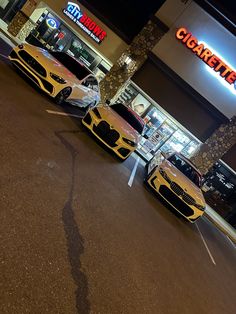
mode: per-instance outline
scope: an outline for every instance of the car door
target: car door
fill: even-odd
[[[85,107],[91,104],[97,103],[99,94],[98,91],[98,83],[96,79],[93,75],[88,75],[88,76],[81,80],[79,84],[73,87],[72,93],[70,97],[71,101],[76,102],[81,106]]]

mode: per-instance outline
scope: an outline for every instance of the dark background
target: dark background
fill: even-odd
[[[79,0],[79,2],[85,6],[125,41],[129,44],[132,40],[140,31],[150,18],[151,18],[166,0],[118,0],[114,1],[104,0]],[[236,12],[236,0],[211,0],[207,1],[203,0],[194,0],[221,23],[231,31],[234,32],[235,28]],[[183,0],[183,2],[187,2],[190,0]]]

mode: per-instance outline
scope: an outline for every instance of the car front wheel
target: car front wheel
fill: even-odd
[[[56,104],[61,105],[63,104],[70,95],[72,90],[71,87],[67,87],[63,89],[56,95],[55,100]]]

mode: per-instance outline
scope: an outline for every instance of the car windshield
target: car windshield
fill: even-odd
[[[117,113],[131,125],[138,133],[142,134],[144,126],[144,122],[142,121],[140,117],[136,116],[136,114],[131,109],[127,107],[122,104],[114,104],[110,107]]]
[[[175,154],[174,154],[167,158],[168,162],[169,161],[179,170],[193,182],[193,183],[199,187],[201,187],[201,176],[186,160],[182,159],[179,155]]]
[[[84,79],[90,72],[87,68],[66,53],[62,52],[54,51],[50,51],[50,54],[55,58],[62,64],[72,73],[80,80]]]

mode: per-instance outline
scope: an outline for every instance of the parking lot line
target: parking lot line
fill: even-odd
[[[195,224],[196,226],[203,242],[206,249],[208,253],[208,256],[209,254],[211,260],[214,265],[216,265],[216,263],[210,251],[204,238],[200,230],[198,225],[197,224],[196,222]]]
[[[140,159],[140,157],[137,157],[137,158],[132,171],[128,182],[128,186],[131,187],[132,187],[132,186],[136,172]]]
[[[46,110],[46,112],[52,114],[65,116],[69,116],[79,118],[83,118],[83,116],[81,116],[73,114],[63,112],[50,110]]]

